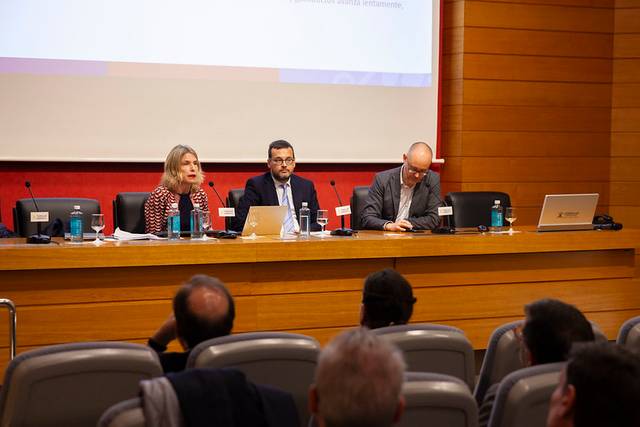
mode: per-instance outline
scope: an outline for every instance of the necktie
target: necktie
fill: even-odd
[[[282,205],[287,206],[287,214],[285,218],[283,226],[284,226],[284,233],[295,233],[295,226],[293,217],[289,203],[288,192],[288,184],[282,184],[281,187],[283,190]]]

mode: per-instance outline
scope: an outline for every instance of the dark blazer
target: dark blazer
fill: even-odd
[[[361,216],[362,228],[369,229],[382,230],[386,222],[394,222],[398,213],[401,189],[400,178],[401,166],[393,169],[381,172],[376,175],[369,191]],[[438,174],[429,170],[420,182],[415,186],[409,213],[408,221],[412,223],[415,229],[434,229],[440,222],[437,209],[441,205],[440,192],[440,179]]]
[[[246,183],[244,194],[241,198],[236,209],[236,216],[231,225],[232,230],[241,232],[243,228],[250,206],[278,206],[279,202],[272,175],[270,171],[264,174],[250,178]],[[320,226],[316,223],[317,211],[319,208],[316,191],[313,182],[295,175],[291,175],[290,181],[294,207],[297,218],[299,215],[299,211],[302,206],[302,202],[307,202],[310,210],[310,221],[312,230],[320,230]]]

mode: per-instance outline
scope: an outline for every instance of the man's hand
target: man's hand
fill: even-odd
[[[396,222],[392,222],[385,224],[384,229],[386,231],[405,231],[413,228],[413,225],[408,221],[403,219],[403,220],[398,221]]]
[[[166,346],[172,341],[176,338],[176,321],[174,316],[172,313],[154,334],[151,339],[160,344]]]

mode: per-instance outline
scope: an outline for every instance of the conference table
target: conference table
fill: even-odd
[[[363,281],[368,273],[392,266],[408,278],[417,298],[412,322],[430,322],[456,326],[464,330],[476,350],[485,348],[492,330],[504,323],[523,317],[523,305],[539,298],[555,297],[576,305],[613,340],[623,320],[640,314],[640,230],[551,232],[541,233],[523,226],[516,234],[466,233],[443,235],[362,231],[353,237],[313,237],[306,239],[281,239],[274,237],[229,240],[125,241],[73,244],[59,240],[49,245],[27,245],[24,239],[0,239],[0,298],[11,298],[17,306],[17,353],[47,345],[80,341],[117,340],[143,343],[172,312],[171,299],[181,283],[199,272],[218,277],[228,285],[237,305],[234,332],[263,331],[286,331],[311,335],[323,343],[342,330],[358,325]],[[3,371],[9,358],[7,312],[0,313],[0,367]]]

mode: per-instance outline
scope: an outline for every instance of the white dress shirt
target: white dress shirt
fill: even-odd
[[[401,195],[400,193],[399,207],[397,216],[395,222],[408,218],[410,210],[415,185],[412,187],[405,185],[403,181],[403,170],[407,166],[403,165],[400,171]]]

